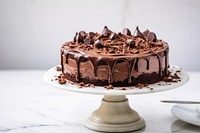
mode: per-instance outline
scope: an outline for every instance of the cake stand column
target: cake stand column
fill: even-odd
[[[138,130],[144,127],[145,127],[145,123],[144,119],[141,118],[137,112],[130,108],[128,101],[128,100],[125,95],[105,95],[103,99],[102,100],[100,107],[89,116],[85,123],[85,126],[93,130],[99,131],[110,132],[124,132]]]

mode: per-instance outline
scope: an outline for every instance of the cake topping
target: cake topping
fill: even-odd
[[[91,32],[86,33],[85,31],[76,32],[74,39],[74,40],[63,45],[63,49],[65,47],[66,50],[70,48],[76,51],[81,52],[96,54],[106,55],[108,54],[113,56],[124,55],[143,54],[147,54],[152,52],[156,50],[162,49],[165,45],[166,43],[161,40],[158,40],[155,33],[148,30],[147,30],[142,33],[139,29],[139,27],[136,27],[136,28],[133,35],[131,35],[131,31],[127,28],[125,28],[120,32],[118,33],[111,31],[106,25],[101,33],[97,33]]]
[[[76,31],[76,34],[74,38],[74,41],[78,43],[83,43],[84,41],[84,33],[82,32],[77,33]]]

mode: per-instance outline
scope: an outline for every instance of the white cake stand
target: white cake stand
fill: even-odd
[[[64,90],[82,93],[93,94],[97,94],[104,95],[104,98],[102,99],[101,106],[89,116],[85,123],[85,126],[93,130],[99,131],[110,132],[126,132],[131,131],[138,130],[144,127],[145,127],[145,123],[144,119],[140,117],[138,113],[129,106],[128,100],[126,97],[126,95],[140,94],[157,92],[164,91],[171,89],[176,88],[186,83],[189,79],[189,78],[188,74],[181,70],[179,67],[175,66],[171,66],[169,70],[170,72],[175,73],[178,69],[178,75],[180,76],[181,80],[180,82],[174,83],[167,83],[162,81],[154,84],[148,85],[148,87],[145,87],[141,89],[133,87],[114,87],[114,89],[112,89],[108,90],[103,87],[84,87],[80,89],[78,85],[73,85],[69,83],[61,85],[55,79],[61,72],[56,71],[56,67],[54,67],[50,69],[46,72],[44,76],[44,80],[49,84],[53,86]],[[122,88],[124,88],[127,90],[122,90]]]

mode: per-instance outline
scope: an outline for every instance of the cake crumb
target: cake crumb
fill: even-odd
[[[128,90],[125,88],[121,88],[121,90]]]
[[[148,84],[139,84],[141,83],[138,84],[134,87],[141,89],[148,86]]]
[[[58,80],[58,83],[61,84],[65,84],[67,82],[65,76],[62,74],[61,74],[54,80]]]
[[[79,88],[86,87],[94,87],[94,85],[89,83],[80,82],[79,84],[78,82]]]
[[[181,79],[178,75],[177,73],[180,73],[182,71],[178,70],[174,73],[169,72],[169,76],[164,78],[164,82],[169,83],[176,83],[181,81]],[[170,85],[172,84],[167,84]]]
[[[66,82],[66,80],[62,78],[60,79],[58,79],[59,84],[65,84]]]
[[[110,83],[108,86],[104,86],[104,88],[109,89],[107,90],[112,89],[113,89],[113,87]]]
[[[62,71],[62,68],[60,66],[56,66],[56,71]]]

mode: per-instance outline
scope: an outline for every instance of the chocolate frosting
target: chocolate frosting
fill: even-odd
[[[68,42],[63,45],[61,51],[61,55],[64,55],[66,58],[66,62],[63,62],[63,56],[61,60],[61,64],[67,63],[68,58],[75,59],[77,66],[77,73],[76,78],[79,83],[81,78],[80,71],[80,62],[90,61],[94,69],[94,75],[97,75],[97,67],[100,65],[105,64],[109,66],[109,77],[108,82],[111,83],[113,82],[113,71],[116,64],[120,62],[127,61],[128,68],[129,74],[127,78],[129,83],[131,82],[131,73],[134,71],[138,71],[138,63],[139,59],[144,59],[147,63],[146,69],[149,70],[149,66],[150,58],[147,56],[150,55],[157,57],[159,66],[159,75],[162,76],[162,69],[163,55],[161,55],[162,51],[164,52],[165,62],[165,74],[169,73],[168,72],[168,44],[162,40],[158,40],[155,33],[151,32],[148,30],[142,33],[137,26],[133,35],[131,35],[131,31],[126,28],[122,30],[122,33],[118,33],[112,32],[106,25],[101,33],[97,33],[91,32],[87,33],[84,31],[76,32],[75,36],[73,41]]]

